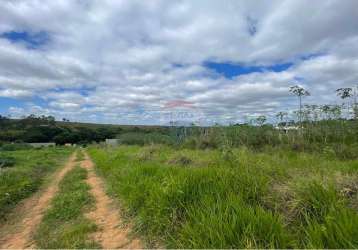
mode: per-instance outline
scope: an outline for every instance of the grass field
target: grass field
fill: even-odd
[[[339,160],[328,154],[299,153],[282,149],[267,148],[261,152],[253,152],[244,147],[227,150],[191,150],[152,145],[144,147],[134,146],[122,146],[116,149],[90,148],[89,152],[97,166],[97,170],[107,182],[109,192],[120,201],[127,215],[134,220],[137,232],[145,235],[149,244],[163,244],[167,247],[176,248],[358,248],[358,160]]]
[[[8,166],[5,165],[0,171],[0,221],[5,219],[6,215],[18,202],[36,192],[49,174],[53,172],[61,165],[62,165],[69,155],[72,150],[68,148],[56,147],[58,148],[30,149],[26,150],[4,151],[0,151],[0,160],[2,159],[6,161]]]

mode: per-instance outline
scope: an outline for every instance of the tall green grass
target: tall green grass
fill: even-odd
[[[304,248],[320,247],[327,248],[351,248],[358,247],[355,236],[358,224],[354,224],[358,213],[347,206],[350,197],[341,196],[334,176],[340,173],[350,176],[357,176],[357,161],[341,161],[321,155],[271,149],[256,153],[245,148],[228,151],[216,150],[179,150],[174,148],[159,146],[142,147],[132,146],[124,146],[117,149],[90,148],[89,151],[96,164],[98,171],[106,180],[110,193],[118,198],[129,216],[133,218],[138,232],[145,234],[149,242],[159,241],[171,248]],[[345,220],[349,216],[352,220]]]
[[[78,166],[68,173],[61,182],[59,192],[52,202],[51,207],[47,212],[35,235],[35,240],[37,247],[44,249],[71,249],[78,248],[82,249],[87,248],[99,248],[99,245],[92,240],[89,239],[89,234],[96,231],[96,225],[91,221],[84,217],[83,213],[89,209],[94,205],[94,199],[89,193],[90,187],[84,182],[87,177],[87,171],[84,169]]]
[[[303,245],[308,248],[357,248],[358,244],[358,216],[357,212],[347,208],[346,200],[341,198],[333,185],[323,186],[325,185],[315,182],[304,185],[298,190],[297,197],[297,207],[298,215],[302,224],[303,240]]]
[[[36,192],[43,183],[46,178],[45,177],[56,170],[67,158],[71,151],[71,149],[59,148],[46,148],[42,149],[16,150],[14,151],[0,152],[0,158],[4,159],[9,158],[14,159],[14,165],[10,167],[0,170],[0,221],[5,219],[6,216],[18,202]]]

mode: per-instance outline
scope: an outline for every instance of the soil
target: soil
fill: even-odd
[[[0,249],[14,249],[37,248],[32,238],[46,211],[49,207],[53,198],[59,190],[59,184],[63,177],[79,162],[76,162],[76,152],[69,159],[65,166],[54,174],[50,180],[48,185],[30,197],[21,202],[14,210],[9,217],[8,223],[0,226]],[[113,200],[106,194],[103,181],[96,175],[93,163],[87,154],[85,154],[85,159],[80,162],[81,166],[88,171],[87,183],[91,186],[91,193],[95,200],[95,209],[86,214],[87,217],[96,223],[98,230],[91,237],[105,249],[116,249],[120,248],[131,249],[139,249],[144,247],[139,239],[130,237],[131,229],[129,225],[125,225],[122,220],[118,209]]]
[[[58,191],[60,182],[67,172],[75,166],[76,162],[75,163],[76,156],[74,152],[71,156],[65,166],[55,173],[51,179],[50,183],[44,189],[39,191],[30,197],[21,202],[14,210],[10,216],[10,220],[4,225],[0,226],[0,231],[6,233],[0,235],[0,249],[15,249],[34,248],[35,246],[32,239],[32,235],[41,221],[45,212],[50,205],[52,199]]]
[[[96,208],[92,211],[86,214],[87,217],[95,222],[99,229],[92,235],[93,239],[106,249],[116,249],[120,248],[131,249],[137,249],[144,248],[140,240],[129,236],[131,229],[129,225],[124,225],[123,221],[120,216],[118,209],[111,198],[106,194],[103,181],[99,178],[95,172],[93,163],[87,154],[85,154],[85,158],[80,165],[88,171],[88,177],[87,182],[91,188],[91,193],[95,199]]]

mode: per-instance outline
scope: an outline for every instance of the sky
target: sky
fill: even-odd
[[[250,0],[245,1],[229,0],[178,0],[174,1],[160,0],[60,0],[2,0],[0,6],[0,114],[18,117],[31,114],[55,116],[58,120],[65,118],[75,121],[120,124],[167,124],[171,120],[194,120],[204,124],[218,123],[223,124],[243,122],[251,117],[263,115],[273,118],[278,111],[291,111],[297,109],[297,98],[289,94],[289,86],[300,85],[310,92],[311,96],[303,99],[306,104],[338,104],[342,102],[335,94],[336,88],[353,86],[358,83],[358,0],[327,0],[323,1],[301,0]]]

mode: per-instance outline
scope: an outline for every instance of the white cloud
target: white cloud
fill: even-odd
[[[209,1],[176,1],[156,0],[152,1],[128,0],[113,1],[101,0],[77,1],[67,0],[61,1],[19,0],[15,1],[4,1],[0,6],[0,34],[12,31],[25,31],[29,33],[45,32],[49,34],[49,41],[36,49],[28,49],[24,43],[13,43],[4,38],[0,38],[0,96],[13,98],[36,97],[45,100],[47,105],[34,105],[38,108],[28,107],[23,112],[35,111],[93,121],[155,123],[163,103],[172,100],[185,100],[193,102],[209,117],[221,117],[240,118],[248,114],[259,113],[269,114],[278,110],[294,107],[296,100],[288,95],[288,87],[301,78],[304,86],[311,90],[313,97],[306,100],[319,102],[332,101],[335,89],[343,85],[351,85],[358,82],[358,32],[356,26],[358,22],[358,2],[354,0],[328,0],[323,2],[306,0],[276,1]],[[270,65],[283,62],[293,62],[293,66],[282,72],[258,72],[227,79],[202,66],[206,61],[231,62],[247,65]],[[316,58],[312,54],[322,54]]]
[[[23,90],[10,89],[6,89],[4,90],[0,90],[0,97],[8,97],[15,98],[24,97],[28,97],[32,95],[33,94],[29,91]]]

